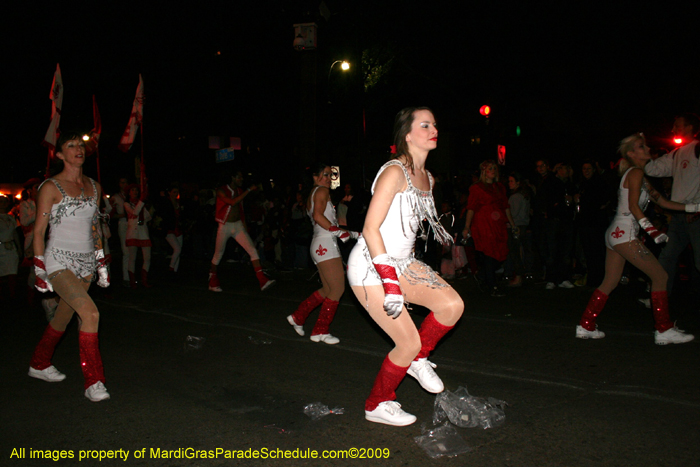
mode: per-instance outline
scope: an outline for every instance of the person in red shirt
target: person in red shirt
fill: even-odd
[[[242,190],[243,180],[243,174],[238,170],[231,178],[230,183],[221,187],[217,191],[215,218],[219,225],[217,233],[215,252],[211,262],[209,277],[209,290],[215,292],[222,292],[218,277],[217,269],[225,251],[226,244],[229,238],[234,238],[249,255],[262,292],[275,284],[275,280],[269,279],[263,272],[257,251],[246,229],[242,202],[249,193],[258,189],[254,184],[246,190]]]
[[[508,236],[506,223],[509,223],[514,232],[519,231],[511,215],[505,188],[499,181],[499,172],[496,163],[490,159],[480,163],[480,175],[479,182],[471,186],[468,199],[466,224],[462,235],[466,239],[469,235],[473,236],[476,251],[482,252],[483,266],[487,286],[493,297],[505,296],[497,286],[495,272],[508,255]]]

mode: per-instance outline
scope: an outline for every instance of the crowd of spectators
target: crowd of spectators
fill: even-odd
[[[594,287],[602,280],[605,264],[604,233],[616,208],[617,171],[589,158],[573,166],[566,161],[550,162],[544,159],[536,161],[531,171],[513,171],[489,162],[486,167],[497,169],[488,175],[479,170],[456,176],[435,172],[434,198],[444,227],[455,239],[455,245],[444,247],[430,238],[418,241],[415,254],[449,280],[467,278],[475,280],[480,289],[497,297],[504,295],[504,288],[542,283],[547,290],[587,285]],[[210,261],[214,252],[218,225],[215,220],[216,190],[224,180],[202,186],[184,181],[149,189],[147,196],[136,195],[134,206],[142,199],[144,213],[138,212],[133,229],[146,230],[151,248],[140,240],[130,246],[122,264],[132,272],[131,280],[124,273],[124,286],[148,286],[149,247],[159,264],[167,265],[168,276],[177,276],[182,258],[186,268],[193,261]],[[313,268],[308,251],[313,232],[304,204],[311,185],[302,179],[282,186],[248,180],[244,183],[258,186],[244,201],[245,223],[265,271],[281,272]],[[343,184],[331,194],[341,226],[360,232],[371,195],[357,182]],[[7,215],[17,220],[19,240],[16,250],[19,261],[31,255],[23,244],[32,231],[26,217],[38,180],[32,179],[24,192],[22,206],[10,197],[5,200]],[[104,205],[111,219],[104,229],[112,255],[119,250],[117,193],[105,197]],[[237,244],[225,251],[224,261],[250,263],[250,257]],[[475,229],[469,214],[478,218],[485,204],[483,193],[497,195],[484,217],[488,222]],[[670,218],[660,209],[651,207],[648,216],[661,231],[666,228]],[[672,178],[655,180],[659,192],[670,195]],[[108,188],[118,181],[127,188],[140,188],[123,178],[106,184]],[[681,255],[681,267],[692,263],[692,255]],[[346,260],[352,245],[342,244],[343,255]],[[636,273],[632,268],[627,268],[623,282]],[[140,247],[144,254],[136,266],[136,251]],[[652,243],[649,248],[658,255],[662,248]],[[2,283],[11,283],[14,295],[15,280],[4,278]],[[28,285],[28,295],[34,295]]]

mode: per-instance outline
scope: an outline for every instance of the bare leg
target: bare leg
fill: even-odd
[[[659,291],[665,291],[668,279],[668,275],[654,255],[637,240],[625,244],[615,245],[615,251],[626,260],[646,274],[652,280],[651,289],[652,292]],[[607,270],[607,261],[606,263],[606,272]]]
[[[454,326],[462,315],[464,308],[464,303],[459,294],[440,277],[437,277],[439,282],[443,287],[435,288],[428,284],[424,283],[410,284],[403,274],[399,279],[403,293],[408,303],[414,303],[425,307],[431,310],[439,323],[445,326]],[[414,262],[409,268],[417,273],[421,263]]]
[[[95,333],[98,331],[99,321],[99,313],[95,304],[87,293],[91,283],[90,282],[91,277],[86,278],[85,280],[79,279],[69,270],[64,270],[53,274],[51,280],[54,289],[61,299],[54,318],[51,323],[55,330],[64,331],[70,320],[74,312],[77,313],[80,319],[80,330],[84,332]]]
[[[607,295],[609,295],[617,286],[621,278],[626,260],[624,256],[619,251],[608,249],[606,249],[605,274],[603,281],[598,289]]]
[[[342,259],[339,257],[317,263],[317,265],[323,286],[319,293],[323,296],[333,300],[338,301],[343,295],[345,288],[345,275],[343,270]]]
[[[392,340],[395,346],[388,354],[390,361],[400,367],[408,367],[421,349],[420,337],[416,327],[405,307],[402,313],[395,319],[388,316],[383,306],[385,293],[381,285],[374,286],[352,286],[353,291],[361,304],[368,305],[367,311],[372,318]]]

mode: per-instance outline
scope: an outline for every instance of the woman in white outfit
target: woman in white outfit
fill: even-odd
[[[643,169],[650,159],[650,154],[643,135],[639,132],[622,140],[619,150],[623,158],[620,164],[620,171],[623,175],[619,185],[617,214],[606,232],[605,242],[607,246],[605,276],[602,283],[593,293],[576,330],[576,337],[584,339],[600,339],[606,335],[597,329],[596,319],[602,310],[610,293],[615,289],[622,276],[624,265],[628,261],[651,278],[651,302],[655,324],[655,343],[660,345],[685,343],[693,340],[694,336],[679,330],[669,318],[667,287],[668,275],[655,257],[638,238],[640,226],[657,244],[666,242],[668,237],[656,229],[644,214],[649,201],[653,201],[663,208],[689,212],[698,212],[699,204],[683,204],[669,201],[659,194],[648,182],[644,175]]]
[[[98,212],[101,188],[95,181],[83,175],[82,168],[85,156],[85,145],[79,133],[65,132],[58,140],[56,158],[62,161],[63,168],[60,173],[42,184],[39,190],[37,202],[37,217],[34,229],[34,267],[36,275],[35,287],[41,292],[55,291],[60,298],[56,311],[34,352],[29,369],[29,376],[49,382],[60,382],[66,377],[51,364],[52,355],[74,313],[79,315],[79,342],[81,366],[85,380],[85,396],[92,401],[102,401],[110,397],[104,385],[105,380],[98,339],[99,311],[87,291],[96,274],[98,286],[109,287],[109,278],[99,231]],[[48,243],[44,242],[47,225],[51,227]]]
[[[422,387],[433,394],[444,390],[444,384],[432,369],[436,366],[426,359],[441,338],[451,330],[462,315],[464,305],[460,296],[428,266],[414,258],[413,253],[417,232],[427,236],[422,226],[424,218],[438,241],[444,244],[453,241],[439,222],[432,195],[433,179],[425,167],[428,152],[437,146],[437,126],[432,112],[425,107],[404,109],[397,114],[394,130],[394,142],[397,156],[381,168],[372,187],[373,196],[367,213],[362,235],[351,253],[348,264],[348,279],[354,293],[376,323],[389,335],[395,345],[384,360],[365,405],[366,420],[402,427],[414,423],[416,417],[403,411],[399,403],[395,401],[395,391],[407,373],[418,380]],[[406,303],[414,303],[431,309],[419,330],[406,310]]]
[[[128,270],[130,285],[132,289],[137,287],[136,276],[135,272],[138,250],[140,247],[143,255],[143,263],[141,273],[141,285],[147,288],[152,287],[148,280],[148,273],[150,268],[151,256],[151,242],[148,229],[148,223],[151,219],[151,215],[144,202],[146,198],[146,194],[142,194],[140,188],[136,183],[129,186],[129,200],[123,205],[127,216],[127,223],[126,244],[129,254]]]
[[[329,327],[334,317],[345,287],[345,275],[343,270],[342,257],[337,242],[338,237],[344,242],[351,238],[358,238],[358,233],[350,232],[339,228],[335,209],[330,199],[331,167],[325,164],[319,164],[316,171],[313,175],[314,186],[307,201],[307,212],[313,225],[314,233],[311,243],[310,252],[312,259],[317,267],[322,284],[322,288],[316,291],[301,303],[295,312],[286,318],[289,323],[301,337],[305,334],[303,326],[310,313],[321,304],[321,311],[311,334],[310,339],[315,342],[323,342],[327,344],[337,344],[340,339],[330,334]]]

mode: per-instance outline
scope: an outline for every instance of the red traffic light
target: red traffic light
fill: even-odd
[[[487,118],[491,111],[490,106],[486,105],[482,105],[484,106],[481,106],[479,111],[481,115],[486,116],[487,116]]]

